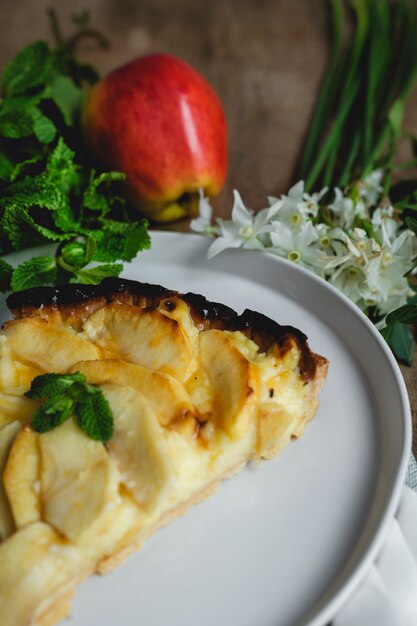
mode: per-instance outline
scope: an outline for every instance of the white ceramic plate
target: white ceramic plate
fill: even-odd
[[[124,276],[141,281],[157,283],[176,290],[197,292],[242,311],[246,307],[261,311],[281,323],[297,326],[309,336],[311,348],[330,359],[330,370],[318,413],[300,441],[293,442],[276,459],[244,470],[224,484],[213,496],[155,534],[140,551],[109,576],[90,578],[78,588],[71,626],[117,626],[215,626],[316,626],[328,623],[363,576],[381,544],[389,520],[397,506],[411,443],[411,420],[406,390],[395,360],[371,324],[345,297],[311,274],[286,261],[247,251],[229,251],[210,261],[205,260],[209,241],[198,236],[167,233],[152,233],[152,250],[139,255],[138,259],[127,267]]]

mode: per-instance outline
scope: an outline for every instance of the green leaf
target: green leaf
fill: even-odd
[[[390,326],[386,326],[379,331],[389,346],[391,347],[391,340],[393,329],[393,325],[388,325]]]
[[[110,209],[109,199],[112,197],[109,193],[112,183],[119,181],[125,180],[125,174],[118,172],[109,172],[103,173],[97,176],[94,170],[91,170],[89,182],[83,196],[83,206],[87,209],[99,212],[104,216]],[[102,185],[103,189],[99,189]]]
[[[53,55],[49,50],[48,45],[42,41],[38,41],[22,49],[12,61],[7,66],[4,71],[2,79],[2,87],[8,96],[22,93],[40,85],[44,82],[52,66],[51,60]]]
[[[28,111],[16,109],[7,112],[0,115],[0,135],[6,138],[17,139],[30,136],[34,131],[34,121],[32,116]]]
[[[85,236],[85,242],[77,241],[66,244],[61,248],[61,258],[60,262],[63,268],[72,272],[89,264],[93,260],[98,246],[92,236]]]
[[[38,107],[39,103],[42,101],[43,95],[43,91],[40,91],[34,94],[24,94],[12,96],[8,96],[0,101],[0,113],[2,114],[7,112],[20,111],[25,111],[29,112]]]
[[[84,265],[86,265],[90,263],[94,258],[97,251],[97,245],[95,240],[92,236],[86,235],[85,238],[85,246]]]
[[[113,433],[113,419],[110,407],[106,399],[100,390],[89,385],[86,387],[91,387],[89,395],[84,397],[81,401],[77,403],[76,412],[76,416],[77,422],[82,430],[92,439],[107,442],[111,437]]]
[[[56,262],[55,258],[47,256],[43,256],[39,257],[36,257],[24,262],[12,271],[11,286],[14,291],[19,291],[34,287],[50,284],[54,284],[56,282],[57,272]]]
[[[396,136],[400,135],[401,133],[404,115],[404,102],[400,100],[396,100],[391,107],[388,113],[388,119],[391,129]]]
[[[119,276],[123,269],[123,265],[115,263],[113,264],[106,264],[98,265],[92,268],[84,270],[79,270],[74,277],[70,279],[70,283],[95,284],[99,284],[104,278],[112,276]]]
[[[417,219],[410,217],[406,217],[405,221],[408,228],[412,231],[417,234]]]
[[[57,130],[55,125],[49,118],[44,115],[37,109],[35,109],[32,114],[33,120],[34,120],[33,127],[33,131],[36,137],[40,143],[45,144],[51,143],[54,139],[56,135]]]
[[[62,137],[60,137],[58,143],[48,159],[46,171],[48,181],[57,186],[63,193],[68,194],[73,189],[79,190],[82,180],[81,167],[74,162],[75,152],[70,149],[65,143]]]
[[[73,414],[74,414],[80,427],[90,438],[104,442],[109,440],[113,432],[113,418],[110,406],[99,388],[87,383],[85,376],[78,372],[71,374],[63,374],[49,373],[38,376],[32,382],[30,390],[25,394],[27,398],[38,399],[46,399],[36,411],[32,418],[32,426],[36,432],[45,432],[61,424]]]
[[[8,188],[1,202],[5,207],[12,206],[28,209],[37,206],[54,210],[58,210],[62,203],[62,194],[59,188],[53,185],[47,177],[41,175],[35,177],[27,176],[23,179],[16,182]]]
[[[41,399],[48,398],[54,395],[65,393],[67,391],[76,383],[86,383],[86,377],[79,372],[76,372],[71,374],[64,374],[48,373],[37,376],[32,380],[30,390],[25,393],[25,397]]]
[[[13,267],[3,259],[0,257],[0,291],[4,292],[10,290],[10,283],[13,270]]]
[[[4,152],[0,150],[0,180],[6,181],[12,178],[15,167],[13,162]]]
[[[400,322],[403,324],[409,324],[417,320],[417,304],[406,304],[387,315],[386,322],[387,325],[394,324]]]
[[[2,225],[4,233],[8,236],[13,248],[17,250],[33,246],[48,241],[65,241],[74,237],[77,233],[60,233],[39,224],[32,218],[27,209],[12,204],[5,208]]]
[[[58,185],[44,175],[33,177],[27,176],[22,180],[16,182],[7,189],[7,195],[1,200],[4,207],[3,230],[8,236],[12,245],[16,249],[32,246],[45,240],[56,241],[68,240],[76,235],[78,225],[73,219],[67,199]],[[35,221],[33,209],[43,208],[48,210],[42,218],[38,214]],[[53,229],[54,224],[59,230],[57,231]]]
[[[33,157],[26,158],[15,165],[11,174],[10,175],[10,181],[12,182],[16,180],[20,176],[24,173],[26,174],[31,165],[35,164],[42,160],[42,154],[38,153],[31,156]]]
[[[74,413],[75,401],[71,397],[65,394],[61,394],[59,395],[55,395],[46,401],[37,409],[32,417],[31,422],[32,427],[36,432],[41,433],[49,431],[65,422]]]
[[[75,116],[80,110],[83,99],[83,92],[68,76],[58,75],[47,88],[45,91],[45,97],[52,99],[62,114],[65,122],[67,126],[72,126]]]
[[[112,220],[102,220],[103,230],[97,234],[98,248],[95,258],[96,261],[110,262],[119,260],[130,261],[136,256],[139,251],[150,248],[151,243],[150,238],[147,228],[148,223],[145,219],[137,222],[119,222]]]
[[[413,357],[415,349],[415,344],[413,335],[410,329],[406,324],[400,323],[396,323],[391,326],[392,330],[389,339],[389,344],[395,355],[399,359],[403,361],[408,365],[412,364]]]

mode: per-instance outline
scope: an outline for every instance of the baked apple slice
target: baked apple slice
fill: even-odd
[[[139,364],[149,369],[164,372],[180,380],[186,379],[194,368],[194,361],[190,346],[179,325],[176,321],[164,316],[157,310],[145,311],[140,308],[127,305],[121,306],[114,303],[105,306],[94,313],[85,321],[84,328],[86,335],[96,344],[109,352],[122,358],[127,362]]]
[[[180,423],[189,416],[194,415],[195,409],[183,385],[176,379],[166,374],[148,369],[138,364],[132,364],[120,359],[105,359],[92,361],[80,361],[71,368],[72,373],[78,371],[85,376],[90,384],[101,385],[108,383],[124,386],[128,385],[136,390],[146,398],[161,424],[165,426],[174,423]]]

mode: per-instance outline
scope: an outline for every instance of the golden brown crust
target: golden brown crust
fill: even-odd
[[[281,355],[285,354],[295,340],[300,350],[299,371],[305,380],[313,380],[316,375],[316,369],[322,358],[312,352],[309,347],[306,336],[296,328],[287,325],[283,326],[263,314],[247,309],[240,316],[231,308],[222,304],[209,301],[203,296],[191,293],[183,294],[160,286],[123,279],[107,278],[99,285],[65,285],[58,287],[40,287],[11,294],[6,301],[16,319],[35,316],[50,320],[59,320],[79,331],[86,319],[94,312],[110,302],[134,306],[148,311],[157,308],[164,308],[171,312],[177,305],[179,300],[186,302],[195,326],[200,330],[217,329],[231,331],[239,331],[257,344],[260,352],[266,352],[276,345]]]

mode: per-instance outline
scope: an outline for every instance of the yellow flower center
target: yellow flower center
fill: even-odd
[[[289,251],[288,257],[287,255],[288,260],[295,262],[299,260],[301,258],[300,253],[294,250],[290,252]]]
[[[249,225],[245,225],[240,228],[238,232],[241,237],[245,239],[249,239],[253,236],[254,232],[253,228]]]

